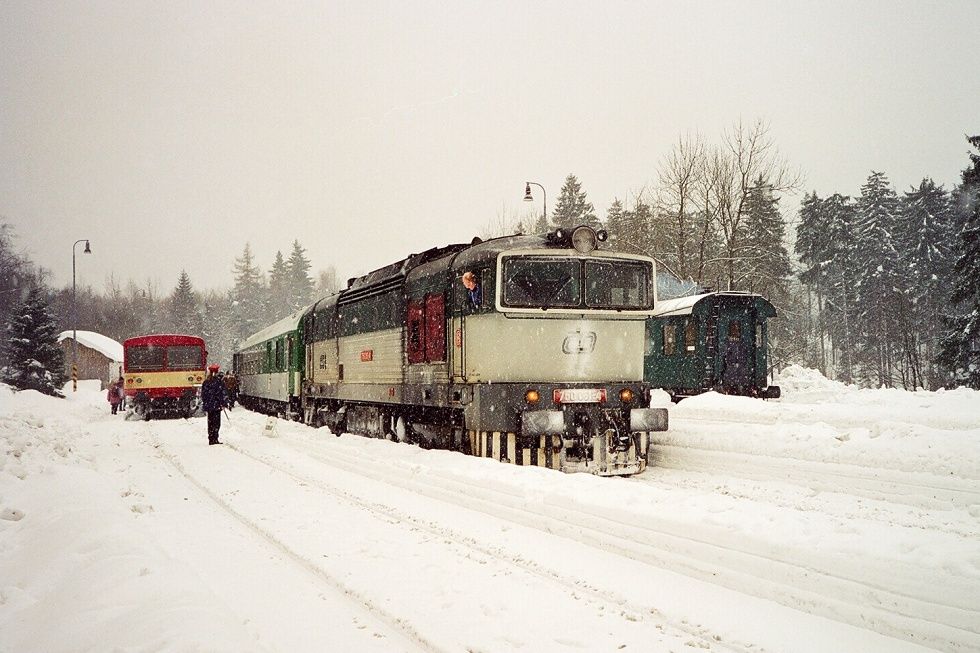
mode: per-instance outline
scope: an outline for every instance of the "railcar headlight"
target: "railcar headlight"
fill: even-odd
[[[622,402],[627,404],[632,402],[634,398],[634,392],[629,388],[624,388],[620,391],[619,395]]]
[[[530,404],[537,404],[540,400],[540,395],[538,391],[534,389],[528,389],[525,394],[525,400]]]

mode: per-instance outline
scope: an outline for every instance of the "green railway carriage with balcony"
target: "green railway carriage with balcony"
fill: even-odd
[[[515,464],[588,471],[602,475],[627,475],[644,470],[650,431],[667,429],[666,410],[645,408],[649,385],[643,383],[645,320],[653,314],[655,269],[653,259],[611,251],[602,246],[603,234],[581,227],[539,236],[519,235],[431,249],[350,281],[346,289],[309,307],[295,328],[303,336],[305,374],[300,394],[304,422],[315,426],[454,449]]]
[[[712,390],[725,393],[767,398],[780,397],[780,387],[768,384],[768,329],[767,320],[776,316],[775,307],[761,295],[738,292],[710,292],[660,301],[647,323],[647,346],[644,377],[651,386],[667,390],[675,400]]]
[[[252,409],[274,414],[280,414],[296,418],[300,415],[301,401],[300,396],[305,365],[302,317],[305,311],[301,310],[294,313],[252,335],[242,342],[233,359],[233,369],[239,381],[239,400],[242,405]]]

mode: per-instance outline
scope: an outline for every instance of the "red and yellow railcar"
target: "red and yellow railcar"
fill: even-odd
[[[197,336],[170,334],[153,334],[127,339],[124,343],[124,383],[127,404],[136,416],[147,419],[153,414],[164,413],[175,413],[189,417],[198,409],[200,386],[204,380],[207,363],[207,353],[204,340]]]

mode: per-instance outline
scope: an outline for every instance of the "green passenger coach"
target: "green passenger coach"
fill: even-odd
[[[644,378],[652,387],[666,389],[674,400],[712,390],[725,393],[775,399],[780,395],[779,387],[768,384],[767,338],[767,320],[776,316],[776,309],[767,299],[755,294],[732,292],[713,292],[660,301],[647,323],[647,346],[644,365]]]
[[[297,419],[300,413],[300,396],[305,365],[303,350],[302,309],[254,334],[241,343],[233,359],[233,369],[239,380],[239,400],[244,406],[267,413],[280,414]]]

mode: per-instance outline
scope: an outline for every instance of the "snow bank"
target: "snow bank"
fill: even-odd
[[[816,371],[791,366],[776,380],[783,389],[782,400],[770,401],[708,393],[683,400],[670,410],[670,431],[654,435],[654,444],[677,446],[859,465],[866,467],[957,476],[961,478],[980,479],[980,392],[965,388],[934,392],[891,389],[864,389],[826,379]]]

